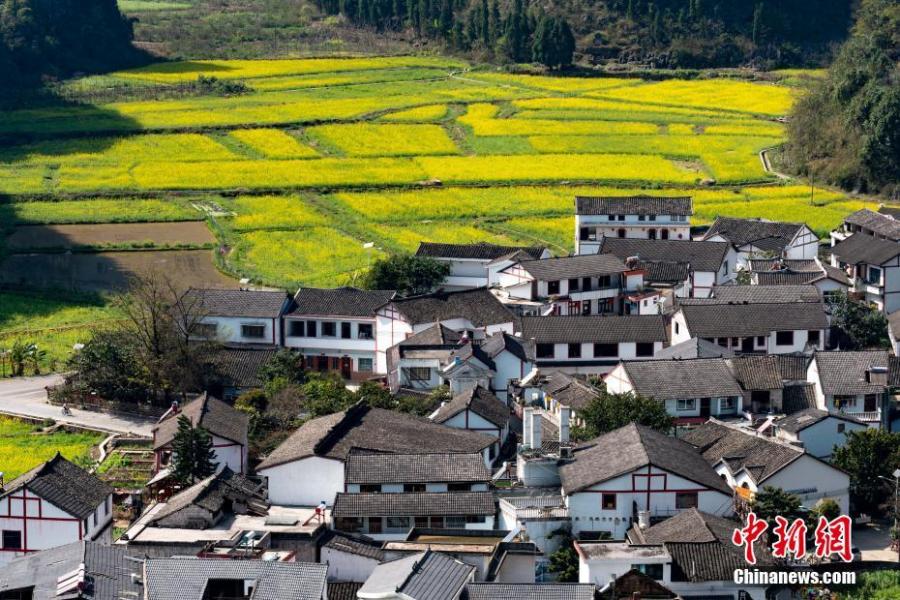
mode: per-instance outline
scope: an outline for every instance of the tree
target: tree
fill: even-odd
[[[838,503],[833,498],[823,498],[813,507],[812,512],[816,520],[820,517],[824,517],[830,521],[841,515],[841,509]]]
[[[553,69],[571,66],[575,47],[574,36],[568,22],[563,19],[545,15],[539,21],[535,31],[532,49],[533,55],[533,60]]]
[[[77,374],[73,378],[73,385],[76,391],[87,394],[95,393],[103,399],[136,402],[145,400],[153,394],[146,381],[131,337],[127,332],[98,330],[92,333],[91,337],[85,345],[71,356],[68,362],[68,368]]]
[[[279,378],[289,383],[298,384],[302,384],[306,379],[305,371],[302,364],[302,356],[297,352],[291,349],[285,348],[278,350],[267,363],[262,366],[258,374],[259,379],[266,383]]]
[[[397,408],[397,400],[386,387],[374,381],[366,381],[361,384],[355,393],[353,402],[362,401],[374,408],[393,409]]]
[[[561,537],[559,549],[552,553],[549,557],[549,572],[556,574],[556,581],[561,582],[577,582],[579,575],[579,558],[574,546],[574,540],[569,529],[560,529],[551,533],[550,538]]]
[[[847,434],[846,444],[834,449],[832,461],[834,465],[848,473],[850,477],[850,490],[851,498],[857,511],[869,514],[877,513],[881,504],[893,493],[890,485],[878,476],[893,479],[892,473],[900,466],[900,433],[894,433],[876,428],[870,428],[860,431],[852,431]]]
[[[784,491],[783,489],[771,486],[765,486],[756,493],[751,503],[751,510],[761,519],[768,523],[770,533],[776,524],[775,517],[780,515],[791,522],[797,518],[802,518],[806,516],[802,509],[802,504],[799,497]]]
[[[853,350],[875,348],[889,348],[888,325],[884,313],[869,305],[855,300],[843,293],[838,293],[828,299],[832,314],[832,326],[837,332],[837,346],[844,350]]]
[[[379,260],[372,265],[365,281],[365,286],[369,289],[396,290],[400,295],[417,295],[430,292],[440,285],[449,274],[450,270],[449,264],[438,261],[430,257],[415,256],[408,254],[395,254]]]
[[[586,405],[578,414],[579,418],[585,422],[584,426],[573,430],[573,437],[579,439],[590,439],[632,423],[643,425],[664,433],[670,432],[674,426],[674,418],[667,413],[663,403],[652,398],[648,398],[630,393],[624,394],[611,394],[603,391]]]
[[[181,414],[178,418],[178,429],[173,439],[172,446],[172,475],[180,482],[184,484],[191,484],[214,473],[217,465],[213,462],[215,458],[212,437],[204,427],[194,427],[187,417]]]

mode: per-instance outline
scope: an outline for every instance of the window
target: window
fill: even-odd
[[[631,568],[640,572],[650,578],[657,580],[663,580],[663,564],[659,563],[660,564],[632,564]]]
[[[656,215],[649,215],[648,219],[650,220],[648,221],[656,221]]]
[[[601,510],[616,510],[616,493],[601,493]]]
[[[317,336],[317,321],[307,321],[306,331],[307,337],[313,337],[313,338]]]
[[[645,221],[646,218],[645,215],[638,215],[638,221]]]
[[[734,397],[729,397],[725,398],[720,398],[720,411],[730,411],[736,409],[736,402]]]
[[[840,434],[845,432],[845,424],[843,423],[839,423],[837,426],[837,433],[839,433]]]
[[[93,514],[93,525],[96,527],[98,523],[97,511],[96,513],[96,510]]]
[[[362,531],[362,518],[354,517],[337,517],[333,523],[336,530],[353,533]]]
[[[580,284],[581,280],[578,278],[568,279],[568,289],[569,293],[576,292],[580,290]]]
[[[2,547],[5,549],[22,549],[21,540],[22,535],[20,531],[10,530],[2,530]]]
[[[579,230],[579,238],[581,241],[585,241],[590,239],[590,229],[586,227],[581,227]]]
[[[789,345],[793,345],[794,341],[794,331],[777,331],[776,334],[776,345],[783,346]]]
[[[656,229],[649,229],[648,234],[648,238],[651,240],[656,240],[657,238],[657,233]]]
[[[426,485],[423,483],[414,483],[410,484],[404,484],[403,489],[404,493],[417,493],[426,491]]]
[[[881,280],[881,269],[873,266],[869,266],[867,270],[866,277],[866,282],[870,284],[879,285]]]
[[[654,343],[636,343],[636,356],[641,357],[652,357],[654,354]]]
[[[347,322],[341,322],[341,338],[348,339],[352,337],[351,328],[351,323]]]
[[[253,338],[260,339],[265,337],[265,325],[249,324],[241,324],[241,333],[242,337],[249,338]]]
[[[696,399],[678,399],[676,402],[676,410],[681,411],[691,411],[696,409]]]
[[[611,221],[615,221],[616,217],[615,215],[607,215],[608,220]]]
[[[192,332],[195,336],[208,339],[214,339],[217,335],[218,325],[215,323],[198,323],[193,325]]]
[[[322,337],[336,337],[336,322],[322,322]]]
[[[289,331],[288,335],[291,337],[305,337],[305,321],[293,321],[289,321]]]
[[[698,492],[677,492],[675,499],[676,509],[683,509],[698,508]]]
[[[428,367],[410,367],[406,369],[408,379],[411,381],[422,382],[428,382],[431,378],[431,369]]]
[[[756,345],[757,347],[761,347],[765,346],[765,336],[757,336],[756,339]]]
[[[581,343],[569,343],[568,346],[568,358],[572,359],[573,358],[581,358]]]
[[[369,358],[358,358],[357,361],[357,372],[369,372],[373,371],[373,359]]]
[[[668,240],[669,238],[669,230],[667,229],[661,229],[660,235],[662,240]]]
[[[429,528],[429,517],[425,516],[418,516],[414,518],[414,523],[415,527],[420,528]]]
[[[544,343],[538,343],[536,346],[536,354],[537,358],[542,359],[550,359],[554,358],[555,353],[555,349],[554,344]]]
[[[449,483],[447,486],[447,490],[450,492],[471,491],[472,484],[467,483]]]
[[[382,531],[382,525],[383,525],[381,517],[368,517],[368,533],[375,534],[380,534]]]
[[[360,493],[381,493],[381,484],[360,484]]]
[[[818,346],[820,342],[820,331],[816,330],[812,330],[808,332],[808,343]]]
[[[841,410],[845,408],[855,407],[857,401],[856,396],[852,395],[834,395],[834,404],[835,408]]]
[[[675,322],[674,325],[675,334],[677,335],[680,334],[680,324],[677,322]]]
[[[625,215],[617,215],[617,220],[620,221],[625,221]]]
[[[607,357],[618,357],[618,343],[594,343],[594,358]]]
[[[556,281],[548,281],[547,283],[548,295],[560,295],[560,281]]]
[[[589,300],[585,300],[582,302],[581,313],[581,314],[586,316],[591,314],[591,301]]]
[[[482,515],[466,515],[466,523],[470,523],[477,524],[486,522],[486,516]]]
[[[445,518],[445,528],[450,529],[464,529],[466,521],[466,516],[449,516]]]
[[[591,286],[592,281],[590,277],[583,277],[582,280],[581,284],[582,288],[582,291],[591,291],[592,289],[592,284]]]
[[[626,236],[626,230],[624,229],[618,229],[617,234],[618,237],[621,238],[625,238]]]
[[[358,324],[358,339],[373,339],[373,324]]]

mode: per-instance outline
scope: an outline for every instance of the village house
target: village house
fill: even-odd
[[[772,437],[765,437],[754,431],[738,425],[731,425],[713,419],[686,432],[681,439],[694,446],[720,477],[744,500],[749,502],[755,493],[765,486],[780,488],[799,497],[804,506],[811,509],[822,499],[831,498],[840,506],[842,515],[849,512],[849,476],[845,473],[800,448]]]
[[[701,338],[693,337],[686,340],[664,348],[655,353],[654,359],[659,360],[667,360],[674,359],[683,360],[703,358],[726,358],[733,357],[734,353],[730,350],[710,341]]]
[[[765,259],[753,258],[748,261],[749,269],[750,283],[754,285],[814,285],[820,292],[825,299],[832,297],[839,293],[845,293],[849,290],[851,283],[846,273],[841,269],[829,264],[823,264],[818,258],[808,259],[787,259],[773,258]]]
[[[249,391],[263,388],[263,382],[260,377],[261,369],[275,357],[278,349],[272,346],[260,346],[244,344],[226,344],[221,347],[215,356],[215,363],[222,377],[221,382],[209,388],[210,393],[228,402],[232,402],[241,395]]]
[[[241,289],[202,289],[192,288],[186,292],[181,302],[190,319],[196,319],[197,323],[190,323],[193,338],[213,340],[226,343],[259,344],[279,346],[283,343],[282,332],[282,316],[290,304],[290,298],[285,292]]]
[[[717,515],[732,515],[732,491],[694,447],[682,439],[674,438],[637,424],[630,424],[599,437],[575,449],[573,457],[559,468],[562,490],[572,523],[573,534],[577,536],[593,536],[622,539],[630,525],[643,513],[646,519],[666,518],[688,509],[695,508]]]
[[[710,298],[681,300],[670,322],[672,345],[697,337],[711,341],[736,353],[793,354],[824,349],[828,320],[824,303],[817,289],[812,286],[716,286]]]
[[[579,423],[578,413],[586,407],[589,403],[600,395],[600,390],[586,380],[579,377],[571,376],[561,371],[557,371],[541,377],[539,386],[534,390],[538,393],[521,398],[522,403],[533,404],[537,401],[541,401],[547,412],[555,417],[557,421],[563,420],[567,416],[572,425]]]
[[[803,448],[806,452],[815,457],[825,460],[830,459],[835,447],[843,447],[847,440],[847,434],[854,431],[859,432],[868,428],[867,424],[855,418],[843,413],[826,411],[814,408],[802,410],[775,421],[773,425],[775,437]]]
[[[359,403],[343,411],[307,421],[263,460],[257,468],[257,474],[268,478],[269,498],[272,503],[299,506],[314,506],[320,503],[333,504],[336,495],[346,491],[345,465],[353,447],[373,452],[407,454],[436,453],[481,454],[486,465],[490,463],[489,452],[496,440],[491,436],[441,425],[427,419],[384,409],[375,408]]]
[[[638,265],[647,267],[648,273],[645,278],[648,282],[667,283],[676,297],[704,298],[709,296],[714,286],[729,282],[734,278],[736,266],[736,253],[728,243],[684,240],[658,240],[603,238],[599,246],[599,253],[614,255],[626,263],[631,259],[636,260]],[[686,280],[681,278],[686,268],[687,272]]]
[[[555,582],[541,583],[512,583],[492,582],[490,583],[471,583],[467,585],[463,596],[464,600],[597,600],[597,591],[595,586],[575,583],[559,583]]]
[[[816,353],[808,367],[808,381],[813,384],[818,408],[826,411],[843,413],[875,427],[886,427],[889,419],[889,353],[885,351],[835,351]]]
[[[300,288],[295,295],[292,308],[284,315],[285,345],[298,351],[304,358],[304,364],[307,369],[323,372],[332,371],[340,373],[345,380],[360,380],[388,372],[384,350],[388,347],[378,344],[376,312],[394,297],[394,291],[374,290],[363,290],[351,287],[341,287],[333,289],[311,288]]]
[[[633,525],[624,541],[577,541],[575,545],[579,560],[579,581],[593,584],[606,591],[620,574],[635,570],[658,583],[668,592],[661,595],[640,595],[641,598],[673,598],[672,591],[682,598],[706,598],[742,600],[766,600],[768,586],[738,585],[734,583],[734,570],[747,568],[742,549],[731,542],[732,532],[742,524],[737,521],[691,508],[661,522],[652,525],[646,521]],[[758,566],[762,567],[774,565],[774,561],[765,543],[757,541],[754,546]]]
[[[476,386],[454,395],[449,402],[442,404],[429,418],[435,422],[451,427],[484,433],[497,439],[496,445],[492,448],[490,457],[493,458],[499,455],[500,449],[509,436],[511,411],[509,406],[488,390],[480,386]]]
[[[109,544],[112,539],[112,489],[98,477],[71,463],[57,452],[54,457],[8,482],[0,482],[0,545],[0,564],[28,554],[84,540]]]
[[[415,554],[379,565],[358,591],[356,596],[360,600],[458,600],[462,597],[466,584],[474,581],[475,567],[441,553],[429,550]]]
[[[591,254],[522,261],[516,262],[498,273],[498,296],[503,301],[508,300],[518,306],[525,302],[532,304],[530,310],[522,310],[522,314],[537,315],[577,315],[638,313],[638,306],[627,306],[626,292],[639,292],[643,287],[643,274],[640,270],[630,269],[623,261],[612,255]]]
[[[897,213],[888,207],[881,206],[877,212],[865,208],[854,212],[844,218],[841,227],[831,232],[832,246],[857,233],[861,233],[865,235],[892,242],[900,242],[900,222],[896,219]]]
[[[667,342],[666,326],[662,315],[629,316],[568,316],[522,317],[520,337],[535,341],[536,366],[544,373],[562,371],[571,374],[604,374],[621,361],[652,358]]]
[[[718,217],[702,237],[703,241],[722,241],[730,243],[737,253],[737,266],[747,268],[749,260],[756,258],[813,259],[818,255],[819,238],[805,223],[793,223],[777,222],[754,218],[749,219]]]
[[[483,287],[489,287],[495,283],[496,273],[516,260],[528,259],[532,260],[550,257],[550,252],[544,247],[539,246],[529,247],[505,246],[482,242],[471,244],[452,244],[425,242],[420,243],[415,255],[431,258],[450,265],[450,272],[442,284],[443,288],[450,291]]]
[[[332,582],[355,582],[361,584],[370,576],[372,572],[386,558],[382,549],[383,543],[363,535],[346,533],[331,529],[324,533],[319,541],[319,562],[326,564],[328,568],[327,577],[330,587]]]
[[[900,243],[860,232],[855,233],[836,243],[831,249],[831,265],[847,273],[851,285],[850,290],[861,295],[864,300],[887,314],[900,310]]]
[[[499,516],[499,526],[504,529],[521,531],[538,549],[542,554],[539,560],[545,570],[549,556],[558,550],[563,542],[562,537],[551,535],[556,531],[570,527],[571,522],[568,509],[557,485],[555,489],[549,488],[541,495],[533,488],[517,495],[503,495],[498,500]]]
[[[686,197],[626,196],[622,197],[587,197],[577,196],[575,200],[575,245],[577,254],[596,254],[603,238],[624,238],[674,240],[690,240],[690,218],[693,213],[692,198]]]
[[[247,414],[240,411],[205,392],[204,394],[182,406],[175,405],[163,415],[153,429],[153,448],[155,456],[155,472],[169,469],[173,452],[173,444],[181,417],[186,417],[193,427],[201,427],[211,434],[214,453],[213,461],[219,465],[226,466],[238,474],[247,472],[248,434],[249,418]]]

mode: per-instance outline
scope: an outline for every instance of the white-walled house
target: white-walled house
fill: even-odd
[[[385,352],[386,347],[379,344],[377,311],[394,297],[394,291],[376,290],[362,290],[351,286],[331,289],[315,288],[300,288],[295,295],[292,308],[284,315],[285,346],[295,349],[303,356],[306,368],[311,370],[339,372],[345,379],[356,380],[366,379],[387,372]]]
[[[290,297],[282,291],[272,291],[241,289],[206,289],[190,288],[180,300],[184,311],[192,319],[197,319],[197,323],[190,323],[193,337],[234,344],[238,343],[249,344],[282,345],[282,325],[281,318],[290,303]]]
[[[486,464],[490,463],[489,452],[496,439],[480,433],[448,427],[423,418],[385,409],[372,408],[360,403],[340,412],[307,421],[263,460],[257,468],[257,474],[268,478],[269,500],[275,504],[298,506],[315,506],[322,502],[332,505],[337,494],[346,492],[345,463],[353,447],[374,452],[407,454],[440,453],[481,454]]]
[[[324,534],[320,543],[320,562],[328,565],[327,576],[328,582],[351,582],[360,583],[365,582],[379,564],[384,561],[384,553],[381,548],[382,543],[365,536],[332,530],[328,530]]]
[[[900,223],[897,219],[898,213],[894,208],[881,205],[877,212],[865,208],[854,212],[844,218],[842,225],[831,233],[832,245],[858,233],[893,242],[900,242]]]
[[[577,448],[572,459],[561,466],[559,470],[563,493],[572,523],[573,535],[605,535],[613,539],[622,539],[630,526],[642,512],[650,519],[670,517],[681,511],[695,508],[716,515],[732,515],[732,491],[694,447],[684,441],[636,424],[631,424],[601,436]]]
[[[246,473],[248,469],[248,434],[249,418],[247,414],[237,410],[224,402],[207,394],[202,395],[180,407],[176,405],[161,417],[153,429],[153,444],[156,471],[167,468],[171,462],[173,451],[173,442],[178,429],[179,417],[187,417],[193,427],[202,427],[211,434],[214,452],[214,462],[222,466],[226,466],[236,473]]]
[[[504,262],[511,265],[514,256],[531,259],[547,258],[551,255],[546,248],[540,246],[530,247],[504,246],[482,242],[471,244],[452,244],[425,242],[420,242],[415,256],[428,257],[449,265],[451,271],[444,281],[442,287],[448,291],[493,286],[492,275],[499,269],[505,267]]]
[[[70,462],[57,453],[52,459],[28,471],[4,485],[0,491],[0,563],[5,563],[21,556],[83,540],[109,544],[112,540],[112,489],[105,482]]]
[[[798,496],[805,507],[812,508],[821,500],[827,498],[833,499],[840,506],[842,514],[849,514],[849,475],[800,448],[776,438],[766,437],[753,430],[720,422],[714,419],[685,433],[682,439],[696,447],[703,457],[739,496],[745,500],[750,501],[754,494],[765,486],[777,487]]]
[[[379,565],[371,576],[357,592],[356,597],[360,600],[414,600],[418,598],[434,600],[461,600],[467,584],[475,580],[476,567],[465,563],[446,554],[429,550],[417,553]]]
[[[498,455],[501,447],[509,436],[510,408],[496,396],[488,390],[480,386],[476,386],[454,395],[450,401],[441,405],[429,418],[438,423],[452,427],[480,432],[496,438],[497,442],[491,451],[491,459]]]
[[[750,260],[754,258],[815,259],[818,254],[819,238],[806,224],[768,221],[763,219],[746,219],[723,217],[718,217],[701,239],[705,241],[724,241],[730,243],[738,254],[738,267],[747,268]]]
[[[850,288],[851,282],[845,271],[831,264],[823,263],[817,258],[807,259],[791,259],[769,258],[767,259],[749,259],[749,264],[751,283],[755,285],[814,285],[826,299],[840,293],[846,293]]]
[[[681,423],[704,422],[711,416],[734,417],[742,414],[742,389],[732,373],[726,360],[722,358],[709,358],[705,359],[630,361],[623,361],[604,377],[607,390],[612,393],[622,394],[631,393],[656,400],[664,404],[668,413]]]
[[[833,351],[816,353],[808,367],[808,381],[814,385],[817,408],[830,412],[840,412],[855,418],[875,427],[887,425],[889,400],[889,353],[885,351]]]
[[[776,420],[773,424],[774,433],[777,438],[799,446],[814,457],[826,460],[830,458],[835,448],[844,446],[847,440],[847,434],[854,431],[863,431],[869,427],[866,423],[843,413],[830,412],[814,408],[805,409]]]
[[[900,242],[887,240],[862,233],[854,233],[831,248],[833,266],[845,271],[852,283],[851,290],[863,296],[864,300],[887,314],[900,310]]]
[[[677,265],[687,265],[689,279],[687,284],[672,282],[677,297],[705,298],[710,295],[714,286],[729,282],[734,278],[736,271],[736,252],[730,244],[723,242],[709,242],[685,240],[659,240],[603,238],[599,247],[599,254],[611,254],[626,262],[630,259],[637,259],[639,263],[654,262],[666,263],[666,271],[682,269]],[[663,267],[648,268],[647,280],[666,279],[657,272]]]
[[[536,366],[546,373],[561,371],[570,374],[602,374],[608,372],[621,361],[647,359],[663,348],[667,341],[664,317],[660,315],[629,315],[625,316],[566,316],[522,317],[520,337],[535,342]]]
[[[691,197],[660,197],[641,195],[617,197],[585,197],[579,196],[575,198],[575,245],[577,254],[595,254],[603,238],[627,238],[671,240],[690,240],[690,218],[693,213]]]

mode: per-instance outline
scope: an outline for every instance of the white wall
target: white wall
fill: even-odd
[[[244,445],[213,435],[212,438],[215,455],[214,462],[226,465],[231,470],[238,473],[245,473],[247,470],[247,449]]]
[[[768,485],[779,487],[791,493],[798,495],[805,506],[810,508],[822,498],[832,498],[840,505],[842,514],[849,514],[849,478],[847,474],[811,456],[805,454],[774,475],[763,482],[763,486]]]
[[[214,339],[224,343],[247,343],[277,345],[281,345],[281,319],[232,317],[206,316],[199,321],[204,324],[216,324],[216,335]],[[243,336],[241,325],[264,326],[264,335],[260,338]]]
[[[814,457],[826,459],[831,456],[835,446],[842,447],[846,442],[846,434],[852,431],[860,431],[867,428],[866,424],[850,422],[842,419],[828,417],[811,426],[805,428],[795,434],[778,430],[778,437],[790,441],[796,440],[802,442],[804,449]],[[837,430],[843,425],[843,433]]]
[[[357,555],[344,552],[327,547],[321,547],[321,562],[327,564],[327,581],[354,582],[365,582],[379,563],[377,559]]]
[[[316,506],[323,500],[330,506],[334,503],[336,494],[344,491],[344,465],[342,461],[315,456],[312,456],[264,469],[258,470],[259,474],[268,478],[269,502],[279,505]]]

